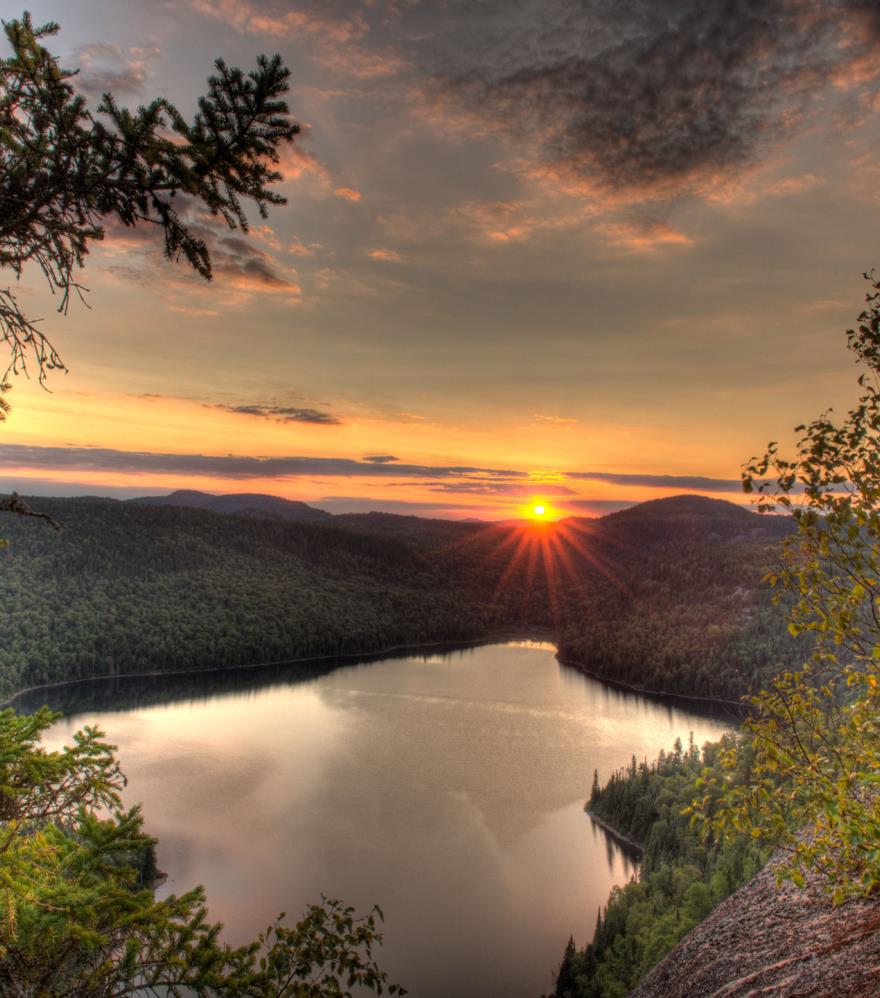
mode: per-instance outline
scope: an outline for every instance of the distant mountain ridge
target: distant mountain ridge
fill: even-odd
[[[730,502],[694,494],[685,494],[643,502],[599,517],[565,517],[561,522],[603,522],[603,529],[620,526],[626,530],[639,523],[642,530],[668,531],[671,527],[698,534],[713,533],[725,537],[754,532],[780,536],[787,528],[779,518],[774,519],[759,515],[747,508]],[[264,516],[293,522],[355,524],[384,529],[399,527],[405,521],[421,522],[443,519],[412,514],[374,512],[333,514],[300,501],[262,493],[241,493],[213,494],[195,490],[180,489],[166,495],[138,497],[125,501],[142,505],[167,506],[203,509],[231,515]],[[472,517],[448,522],[484,526],[493,522]],[[515,526],[522,521],[507,519],[493,525]]]
[[[195,490],[178,490],[164,496],[139,497],[127,501],[144,505],[169,506],[204,509],[220,513],[273,518],[292,522],[309,523],[328,522],[334,518],[331,513],[315,508],[303,502],[262,493],[244,493],[215,495]]]

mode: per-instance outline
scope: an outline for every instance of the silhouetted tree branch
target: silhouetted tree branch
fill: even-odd
[[[300,129],[291,119],[285,99],[290,73],[278,56],[258,56],[257,68],[247,74],[218,60],[194,119],[189,123],[168,100],[159,98],[133,112],[119,106],[111,94],[105,93],[94,115],[68,81],[76,74],[62,68],[40,40],[59,31],[56,23],[35,27],[29,14],[2,24],[13,55],[0,61],[0,265],[20,277],[27,263],[38,265],[53,291],[61,294],[59,311],[66,312],[72,292],[81,296],[84,290],[75,278],[93,241],[103,239],[105,219],[131,227],[143,222],[155,223],[163,232],[165,257],[175,261],[183,257],[204,279],[212,278],[209,246],[186,224],[185,209],[196,205],[223,219],[230,228],[249,229],[244,207],[249,200],[265,218],[270,206],[287,203],[285,198],[268,188],[283,177],[276,169],[281,145],[291,142]],[[32,363],[42,384],[49,370],[66,368],[53,346],[21,310],[10,289],[0,290],[0,339],[11,351],[7,373],[26,372]]]
[[[45,520],[57,531],[61,530],[60,524],[52,517],[48,514],[32,510],[15,491],[11,495],[0,497],[0,511],[5,511],[14,513],[20,516],[29,517]]]

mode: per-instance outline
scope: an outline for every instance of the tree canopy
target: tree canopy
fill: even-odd
[[[93,112],[72,84],[75,72],[63,69],[41,41],[59,30],[54,22],[37,27],[28,14],[2,24],[13,54],[0,61],[0,266],[19,278],[28,263],[39,267],[65,312],[72,295],[83,293],[76,277],[93,242],[103,239],[108,222],[129,227],[145,223],[159,228],[168,260],[185,259],[203,278],[211,279],[210,249],[191,225],[197,211],[207,212],[234,228],[248,229],[246,207],[250,202],[264,218],[270,207],[286,203],[270,186],[282,178],[276,168],[280,148],[299,132],[284,99],[291,75],[279,56],[259,56],[255,70],[246,73],[218,59],[192,122],[187,120],[167,99],[159,98],[133,112],[123,107],[107,92]],[[9,350],[8,374],[34,368],[41,383],[50,370],[66,368],[55,348],[34,322],[23,314],[11,288],[0,289],[0,338]]]
[[[762,459],[751,460],[743,473],[746,492],[758,494],[763,511],[779,509],[793,516],[798,532],[786,542],[778,570],[768,576],[778,595],[789,603],[789,629],[793,635],[808,633],[815,638],[814,652],[801,669],[784,672],[751,702],[754,710],[745,723],[747,739],[729,754],[729,764],[736,767],[743,750],[755,754],[748,781],[729,792],[714,821],[716,827],[735,834],[745,831],[788,852],[789,858],[781,873],[801,885],[809,873],[822,877],[837,904],[851,894],[868,894],[880,884],[880,666],[880,324],[880,280],[865,274],[872,287],[856,327],[847,332],[848,344],[861,368],[858,401],[841,422],[829,411],[795,430],[801,434],[794,458],[783,458],[773,442]],[[704,811],[705,797],[695,808]]]

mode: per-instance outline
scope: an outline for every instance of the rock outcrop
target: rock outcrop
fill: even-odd
[[[787,882],[777,887],[773,861],[755,878],[722,903],[660,962],[633,992],[631,998],[806,998],[878,998],[880,994],[880,899],[853,900],[835,909],[815,881],[800,889]]]

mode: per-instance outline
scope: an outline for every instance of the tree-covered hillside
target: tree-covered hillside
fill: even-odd
[[[588,806],[590,811],[624,835],[644,846],[639,878],[613,890],[605,910],[599,915],[592,942],[579,952],[571,941],[564,954],[553,998],[624,998],[641,978],[688,932],[708,915],[713,907],[753,876],[765,862],[769,851],[745,833],[727,841],[704,836],[699,828],[693,828],[685,812],[711,775],[722,777],[714,789],[715,804],[728,777],[739,784],[749,778],[745,758],[739,771],[732,774],[723,769],[720,755],[733,743],[728,735],[722,742],[684,748],[680,740],[653,764],[631,762],[630,766],[615,773],[602,789],[596,781]]]
[[[761,581],[785,524],[723,503],[692,496],[646,504],[598,521],[573,519],[546,525],[460,523],[374,514],[330,517],[326,523],[296,523],[265,515],[265,503],[254,516],[99,499],[32,499],[31,504],[64,525],[59,535],[38,521],[9,518],[4,525],[8,546],[0,552],[0,619],[6,639],[0,652],[0,694],[47,682],[133,672],[211,668],[306,657],[371,652],[402,644],[475,640],[511,632],[550,631],[558,637],[561,657],[610,678],[650,689],[724,697],[736,696],[791,658],[793,647]]]

